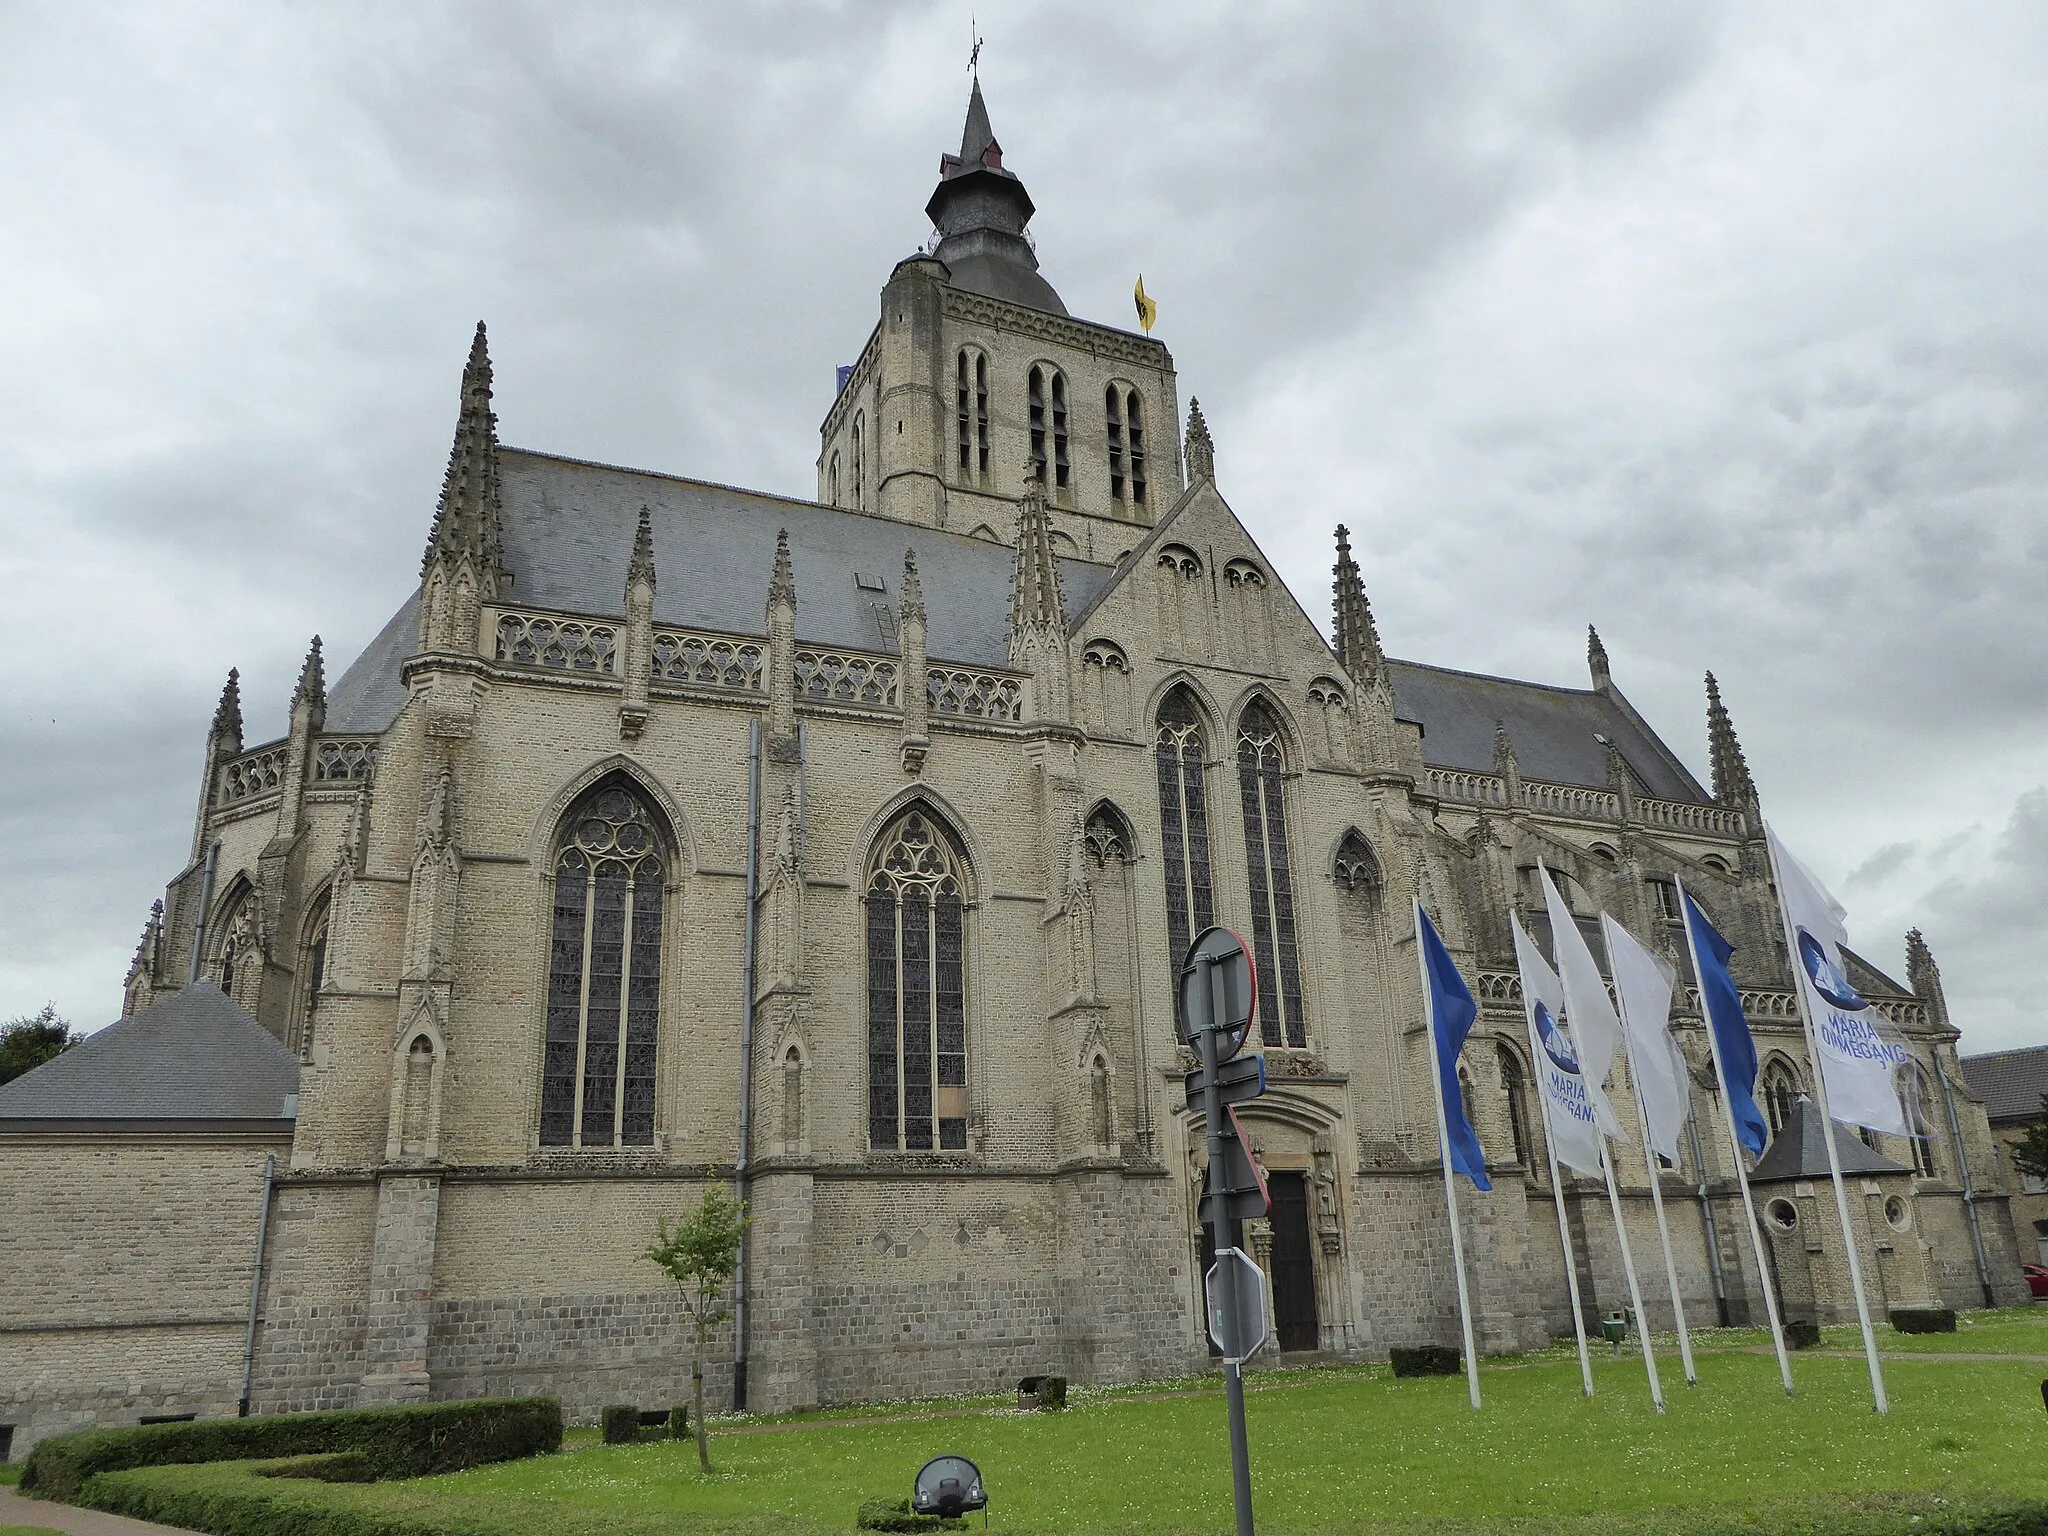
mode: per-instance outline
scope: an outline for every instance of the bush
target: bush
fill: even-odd
[[[1063,1410],[1067,1405],[1068,1379],[1060,1375],[1049,1375],[1040,1379],[1037,1391],[1037,1407],[1041,1410]]]
[[[1821,1334],[1818,1324],[1809,1320],[1787,1320],[1782,1327],[1784,1342],[1789,1350],[1803,1350],[1818,1347],[1821,1342]]]
[[[1891,1326],[1901,1334],[1955,1333],[1957,1327],[1955,1310],[1950,1309],[1892,1309],[1889,1315]]]
[[[668,1421],[668,1432],[671,1439],[680,1441],[689,1439],[691,1435],[689,1420],[689,1408],[687,1404],[677,1404],[670,1409]]]
[[[962,1518],[952,1518],[914,1513],[908,1498],[872,1498],[860,1505],[856,1523],[858,1529],[887,1532],[913,1532],[966,1529],[968,1523]]]
[[[1460,1349],[1446,1346],[1427,1345],[1416,1347],[1394,1347],[1389,1350],[1394,1377],[1405,1378],[1458,1374],[1464,1367]]]
[[[23,1491],[64,1501],[74,1501],[86,1480],[100,1473],[153,1465],[280,1458],[358,1451],[379,1480],[429,1475],[558,1450],[562,1437],[561,1404],[552,1397],[406,1405],[382,1408],[199,1420],[56,1435],[37,1442],[24,1467]]]
[[[630,1444],[637,1440],[640,1427],[640,1415],[637,1407],[629,1405],[610,1405],[601,1410],[602,1441],[607,1445]]]

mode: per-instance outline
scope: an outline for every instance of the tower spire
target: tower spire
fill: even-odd
[[[1036,208],[1018,175],[1003,166],[1003,149],[994,134],[977,73],[971,87],[959,152],[941,155],[940,180],[925,209],[940,237],[933,254],[948,267],[952,286],[1065,316],[1068,311],[1056,292],[1038,271],[1037,257],[1025,231]]]
[[[1705,677],[1708,706],[1708,724],[1713,791],[1716,801],[1735,807],[1754,806],[1759,797],[1729,714],[1723,704],[1716,679],[1710,670]]]
[[[1376,678],[1385,659],[1363,587],[1361,574],[1351,552],[1347,528],[1341,524],[1336,527],[1337,560],[1333,570],[1335,647],[1341,667],[1356,680],[1367,683]]]
[[[492,409],[492,377],[485,326],[479,321],[464,369],[458,418],[443,485],[423,561],[422,649],[466,651],[475,648],[478,605],[496,599],[500,585],[501,519],[496,419]]]

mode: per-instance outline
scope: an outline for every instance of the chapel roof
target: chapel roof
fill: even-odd
[[[210,982],[201,981],[163,996],[146,1008],[95,1033],[38,1068],[0,1086],[0,1120],[208,1120],[292,1122],[295,1118],[300,1063],[297,1055]]]
[[[1787,1179],[1831,1178],[1827,1149],[1821,1138],[1823,1118],[1813,1101],[1802,1096],[1792,1106],[1786,1125],[1774,1136],[1750,1176],[1752,1184]],[[1906,1168],[1870,1148],[1852,1131],[1837,1123],[1831,1127],[1839,1163],[1844,1174],[1908,1172]]]
[[[894,625],[906,549],[916,550],[927,614],[927,650],[932,659],[974,666],[1006,667],[1015,553],[1010,545],[865,513],[711,483],[507,448],[500,451],[503,559],[515,582],[504,603],[595,615],[623,616],[625,583],[641,506],[650,509],[657,579],[654,612],[656,623],[764,637],[765,597],[779,530],[787,529],[797,591],[796,635],[803,644],[888,653],[897,649]],[[405,703],[400,668],[418,647],[416,593],[340,679],[329,695],[326,729],[332,733],[382,731]],[[1063,557],[1057,562],[1066,615],[1071,619],[1111,580],[1113,566]]]
[[[1494,772],[1496,723],[1506,728],[1521,774],[1528,779],[1583,786],[1605,786],[1608,781],[1607,748],[1602,739],[1613,743],[1645,792],[1653,798],[1704,803],[1712,798],[1673,753],[1608,692],[1565,688],[1396,660],[1388,661],[1400,718],[1423,725],[1423,761],[1432,766],[1482,773]]]
[[[1962,1057],[1960,1067],[1971,1092],[1984,1102],[1988,1119],[1994,1125],[2036,1120],[2041,1116],[2043,1096],[2048,1094],[2048,1045]]]

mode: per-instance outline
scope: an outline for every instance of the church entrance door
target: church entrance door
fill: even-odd
[[[1271,1172],[1267,1178],[1271,1200],[1271,1279],[1277,1344],[1282,1351],[1311,1351],[1319,1346],[1319,1324],[1316,1300],[1306,1176],[1299,1172]]]

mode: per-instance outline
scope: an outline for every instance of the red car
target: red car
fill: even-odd
[[[2035,1299],[2048,1299],[2048,1267],[2035,1264],[2023,1264],[2023,1273],[2028,1282],[2031,1294]]]

